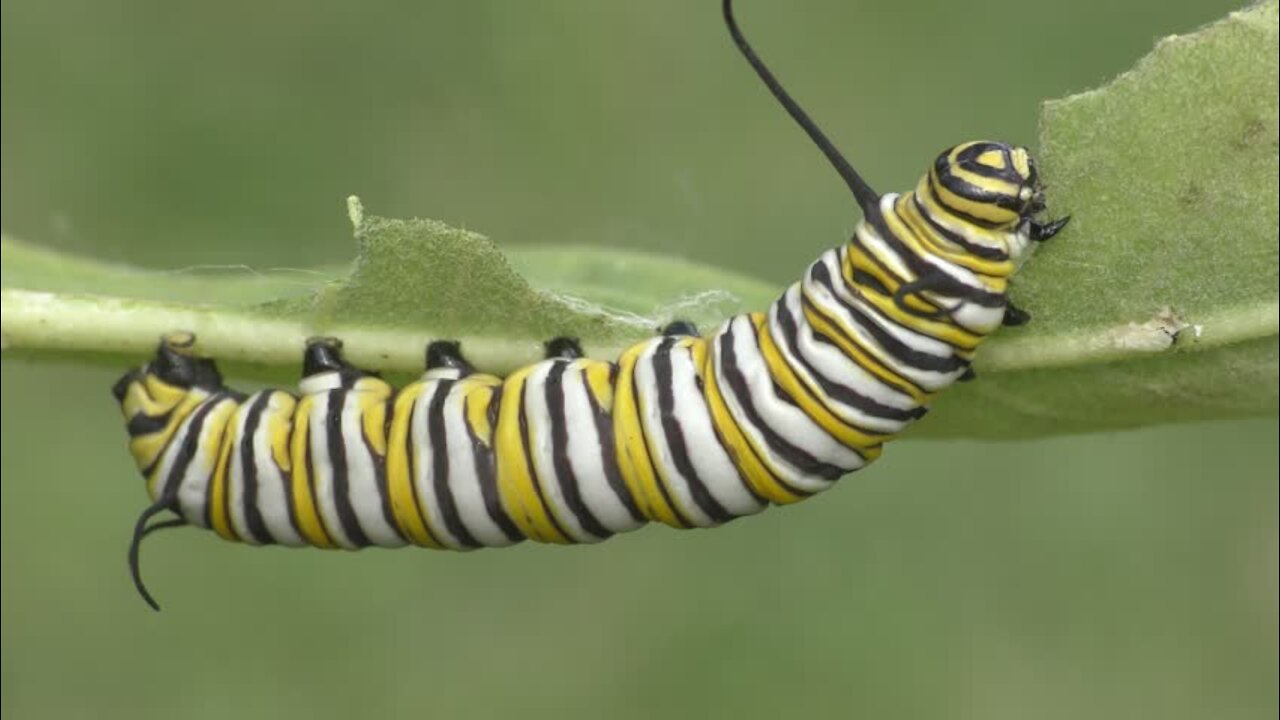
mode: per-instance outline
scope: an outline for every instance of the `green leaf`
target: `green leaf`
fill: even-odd
[[[196,332],[202,350],[226,365],[232,376],[273,383],[294,383],[304,339],[320,334],[343,337],[351,361],[386,371],[398,380],[420,371],[424,345],[433,338],[460,338],[474,363],[501,373],[541,358],[542,342],[559,334],[580,337],[590,355],[612,358],[633,342],[652,335],[663,322],[679,317],[710,325],[736,312],[765,305],[775,297],[775,287],[737,274],[684,261],[632,252],[553,247],[503,254],[488,238],[431,220],[392,220],[365,215],[357,199],[348,201],[358,247],[358,257],[348,271],[331,269],[255,272],[242,268],[194,269],[178,272],[155,272],[65,255],[5,237],[0,245],[4,352],[44,358],[66,357],[127,367],[150,355],[159,336],[178,327]],[[536,290],[530,282],[556,290]]]
[[[977,366],[980,379],[947,392],[912,435],[1004,438],[1135,426],[1170,421],[1270,414],[1277,410],[1280,319],[1277,285],[1279,239],[1278,196],[1277,2],[1271,1],[1238,13],[1193,35],[1164,39],[1139,65],[1102,89],[1045,104],[1038,157],[1048,183],[1052,215],[1072,214],[1070,228],[1038,252],[1017,279],[1014,296],[1035,318],[1030,327],[1003,332],[982,349]],[[689,318],[708,329],[732,313],[766,307],[781,289],[713,267],[634,252],[561,247],[504,252],[480,235],[428,220],[392,220],[366,216],[354,198],[348,210],[356,230],[358,255],[351,269],[153,272],[74,257],[3,239],[1,310],[4,355],[109,363],[124,368],[146,358],[160,333],[183,327],[199,334],[202,350],[229,365],[229,375],[291,384],[305,337],[324,333],[343,337],[352,361],[405,377],[419,370],[423,345],[431,338],[458,337],[477,366],[502,373],[539,357],[543,340],[559,334],[579,336],[592,356],[610,358],[672,317]]]

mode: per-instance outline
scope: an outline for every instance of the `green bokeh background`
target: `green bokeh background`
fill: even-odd
[[[132,592],[123,562],[130,525],[144,502],[107,389],[115,373],[105,369],[3,362],[1,697],[4,717],[363,717],[367,715],[574,717],[889,717],[894,718],[1275,717],[1277,709],[1277,421],[1270,419],[1015,443],[905,443],[825,497],[710,532],[641,531],[596,548],[521,547],[463,555],[419,551],[340,553],[241,548],[189,530],[158,537],[144,551],[147,576],[167,610],[154,616]],[[486,233],[503,245],[565,243],[643,249],[717,263],[784,284],[857,220],[840,184],[732,53],[713,2],[218,2],[6,0],[2,7],[2,220],[8,233],[52,246],[157,268],[300,267],[345,261],[352,251],[342,198],[356,192],[377,215],[429,216]],[[926,3],[740,0],[743,25],[778,71],[880,189],[908,187],[935,151],[980,135],[1034,144],[1037,102],[1095,86],[1133,63],[1159,35],[1188,31],[1234,8],[1227,0]]]

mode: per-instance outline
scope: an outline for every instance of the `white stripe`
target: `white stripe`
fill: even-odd
[[[704,343],[708,341],[698,338],[679,343],[671,349],[674,409],[690,460],[696,474],[708,491],[723,508],[735,516],[754,514],[768,506],[751,493],[716,435],[705,396],[697,384],[702,370],[695,365],[690,348],[690,343]]]
[[[258,430],[253,440],[258,482],[257,505],[269,532],[278,543],[289,546],[304,546],[309,544],[294,528],[290,518],[291,477],[283,473],[276,462],[270,439],[269,428],[273,418],[283,415],[287,426],[293,424],[292,409],[297,406],[285,392],[271,392],[271,398],[260,419]],[[290,448],[286,448],[286,452],[291,452]]]
[[[791,444],[824,462],[852,471],[864,466],[861,458],[829,436],[797,407],[783,402],[774,396],[774,385],[756,345],[749,317],[740,316],[730,321],[728,328],[737,359],[737,365],[753,405],[762,422]],[[769,460],[770,465],[779,469],[782,477],[795,487],[812,492],[824,490],[834,482],[820,476],[804,473],[774,453],[757,427],[747,420],[736,395],[723,375],[724,358],[717,352],[718,377],[723,392],[742,429],[756,440],[756,445]]]
[[[641,526],[644,522],[634,518],[608,482],[600,442],[586,385],[586,369],[601,362],[589,360],[576,360],[566,369],[563,380],[565,410],[568,438],[567,454],[576,477],[583,502],[604,527],[614,532],[625,532]]]
[[[793,285],[782,299],[771,306],[769,316],[769,329],[784,360],[802,380],[812,384],[822,403],[845,423],[873,432],[895,434],[903,429],[907,423],[883,418],[846,404],[823,391],[814,373],[792,353],[779,321],[779,313],[786,312],[791,316],[797,329],[797,348],[801,356],[814,367],[816,373],[831,384],[841,386],[892,407],[904,405],[908,408],[914,406],[906,395],[886,395],[892,392],[887,387],[842,354],[834,346],[817,344],[813,338],[812,329],[803,315],[796,317],[796,312],[789,312],[788,308],[798,304],[798,285]],[[886,402],[875,396],[877,392],[896,399],[898,402]],[[842,378],[838,382],[831,379],[832,374]]]
[[[212,452],[206,451],[210,441],[215,434],[220,437],[222,428],[226,425],[226,414],[234,410],[236,403],[225,397],[215,401],[213,406],[204,418],[195,451],[179,486],[177,500],[183,516],[192,524],[201,527],[208,527],[204,517],[207,504],[207,491],[216,463],[220,442],[213,444]]]
[[[438,376],[428,373],[423,375],[423,391],[415,400],[410,430],[413,441],[412,445],[417,454],[414,482],[420,503],[420,511],[431,534],[447,547],[457,550],[468,549],[447,529],[434,486],[434,452],[447,452],[447,448],[434,448],[431,443],[428,423],[431,404],[440,387]]]
[[[335,370],[312,375],[302,378],[299,384],[300,394],[304,396],[318,395],[330,390],[340,389],[342,385],[342,379],[340,373]]]
[[[490,516],[486,507],[475,464],[477,448],[472,444],[466,419],[465,403],[467,396],[464,386],[454,385],[445,401],[443,411],[446,427],[446,450],[449,456],[449,484],[461,521],[476,541],[488,547],[501,547],[514,544]],[[481,448],[479,452],[492,452]]]
[[[855,318],[851,312],[839,302],[829,289],[806,274],[803,286],[810,300],[824,310],[826,315],[850,336],[857,345],[892,370],[926,391],[936,391],[947,387],[963,372],[964,368],[945,373],[922,369],[907,363],[877,341],[865,324]],[[874,316],[879,311],[860,304],[860,309]]]
[[[879,378],[863,368],[834,344],[818,341],[803,311],[798,283],[789,288],[784,297],[788,308],[798,324],[797,346],[800,353],[814,369],[832,383],[843,385],[861,394],[888,406],[908,411],[919,406],[910,396],[882,382]],[[858,413],[858,409],[850,407],[850,413]],[[861,415],[869,420],[876,416]]]
[[[381,380],[374,378],[361,378],[351,390],[343,393],[344,402],[341,421],[346,457],[349,502],[361,528],[372,543],[384,547],[400,547],[406,544],[393,527],[388,524],[384,511],[384,501],[379,485],[379,471],[372,448],[366,442],[363,419],[364,415],[360,407],[361,395],[365,393],[383,393],[386,386]]]
[[[233,432],[235,440],[228,463],[227,483],[228,503],[228,520],[235,534],[244,542],[257,545],[262,543],[251,532],[247,522],[244,500],[245,481],[243,469],[243,456],[241,439],[245,437],[245,426],[253,404],[261,393],[251,396],[241,403],[235,418],[227,430]]]
[[[197,402],[179,423],[169,441],[162,449],[160,456],[156,459],[153,472],[146,480],[148,494],[153,502],[159,499],[165,492],[167,487],[170,483],[170,474],[177,455],[186,436],[193,416],[199,411],[203,403],[210,395],[205,391],[193,387],[189,392],[189,396],[198,398]],[[155,482],[151,483],[151,477],[157,478]],[[174,412],[172,407],[169,412]]]
[[[328,446],[327,416],[330,396],[327,391],[314,396],[314,401],[309,420],[309,445],[311,461],[311,477],[314,489],[314,499],[325,530],[330,538],[339,546],[348,549],[355,549],[356,545],[346,534],[337,511],[334,488],[334,472]]]
[[[833,251],[825,254],[817,261],[825,265],[838,296],[870,318],[877,326],[890,334],[896,339],[914,350],[944,359],[955,356],[955,348],[943,341],[904,326],[883,314],[878,308],[864,301],[856,291],[852,292],[845,282],[842,272],[843,263],[842,254]],[[806,280],[810,277],[806,273]]]
[[[653,366],[655,356],[665,338],[656,338],[649,341],[647,347],[638,355],[634,368],[636,394],[648,450],[658,476],[657,481],[665,486],[681,516],[699,527],[709,527],[718,524],[698,506],[691,493],[688,481],[680,472],[676,466],[662,422],[658,382]]]
[[[601,539],[585,530],[578,518],[567,505],[554,464],[551,420],[546,400],[546,378],[552,366],[562,360],[548,360],[538,363],[527,375],[523,390],[523,399],[529,439],[529,450],[536,476],[534,480],[541,489],[543,498],[560,526],[577,542],[597,542]]]

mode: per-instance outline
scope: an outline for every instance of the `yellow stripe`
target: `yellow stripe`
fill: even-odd
[[[365,377],[355,383],[353,396],[361,416],[364,436],[373,452],[379,456],[387,455],[386,418],[386,403],[392,392],[392,387],[378,377]]]
[[[686,519],[695,516],[692,510],[682,504],[679,495],[674,491],[671,479],[668,475],[664,464],[655,460],[659,455],[655,435],[666,431],[661,427],[648,428],[654,432],[644,432],[647,454],[653,468],[656,481],[661,486],[655,485],[649,492],[656,491],[655,500],[672,509],[672,521],[662,520],[666,524],[679,529],[692,528],[693,524]],[[640,412],[636,418],[643,423],[645,417],[651,417],[652,408],[645,406],[644,397],[636,396],[636,403]],[[674,343],[672,350],[682,347],[688,350],[693,342],[706,342],[699,338],[686,337]],[[672,363],[674,373],[674,359]]]
[[[1015,171],[1024,178],[1030,177],[1030,158],[1029,154],[1025,148],[1018,147],[1013,149],[1011,153]]]
[[[619,371],[615,388],[613,413],[616,454],[620,471],[631,494],[642,514],[648,519],[679,527],[684,526],[674,510],[666,501],[657,485],[658,480],[644,435],[638,399],[634,387],[634,366],[648,343],[640,343],[626,350],[618,361]]]
[[[931,239],[931,244],[938,248],[938,254],[948,261],[958,264],[982,275],[1001,280],[999,284],[1003,286],[1003,278],[1011,276],[1015,269],[1012,260],[995,261],[982,258],[951,242],[934,231],[920,213],[913,200],[914,194],[903,195],[896,206],[896,213],[916,236]],[[999,244],[1008,252],[1007,243],[1002,240]],[[984,284],[991,286],[984,278]],[[976,240],[974,244],[982,244]]]
[[[532,366],[521,370],[506,378],[501,390],[502,397],[495,437],[498,485],[504,508],[522,533],[534,540],[566,544],[572,542],[554,524],[539,495],[524,446],[519,415],[520,408],[524,401],[523,390]]]
[[[896,274],[887,269],[888,263],[877,260],[878,256],[871,250],[860,245],[850,244],[842,262],[842,271],[846,284],[864,295],[874,292],[871,288],[853,280],[855,268],[869,273],[883,284],[890,297],[902,286],[903,280]],[[937,307],[927,302],[918,294],[913,294],[904,297],[904,303],[909,307],[920,312],[931,312],[937,310]]]
[[[588,361],[583,364],[583,373],[587,381],[587,385],[598,404],[605,413],[612,413],[614,397],[613,387],[610,383],[610,364],[596,361]]]
[[[778,480],[775,473],[766,467],[761,458],[768,457],[754,445],[754,441],[744,434],[734,419],[720,392],[711,355],[707,350],[711,341],[704,341],[693,345],[690,349],[695,365],[701,368],[705,379],[703,385],[705,399],[716,431],[739,473],[757,495],[777,504],[789,504],[804,499],[804,495],[796,494]]]
[[[155,463],[156,467],[148,481],[148,490],[153,500],[158,498],[157,482],[160,469],[158,461],[168,448],[178,430],[190,415],[209,397],[205,393],[189,395],[176,407],[172,409],[168,424],[158,432],[131,438],[129,445],[129,450],[139,468],[143,469]]]
[[[210,524],[213,530],[224,539],[234,541],[241,540],[232,527],[227,501],[230,483],[229,472],[229,461],[238,438],[238,433],[234,432],[238,415],[243,409],[239,406],[235,406],[225,425],[226,430],[222,434],[221,444],[215,469],[210,480],[209,507]]]
[[[782,355],[766,325],[764,316],[759,316],[754,323],[758,334],[761,351],[774,381],[791,396],[807,416],[845,446],[856,450],[869,462],[880,455],[879,445],[891,436],[881,433],[871,433],[841,420],[821,399],[826,395],[808,380],[802,380]]]
[[[163,414],[195,392],[203,397],[208,395],[204,391],[190,390],[165,383],[153,375],[146,375],[142,380],[132,383],[121,407],[127,418],[140,412],[153,416]]]
[[[289,440],[292,427],[292,417],[298,401],[291,395],[282,391],[273,391],[267,406],[265,420],[268,436],[268,445],[271,450],[273,460],[287,480],[292,469],[292,459],[290,453]]]
[[[394,518],[400,531],[416,545],[439,549],[444,547],[431,533],[426,524],[425,514],[416,502],[413,487],[414,481],[409,453],[417,454],[416,443],[407,442],[415,407],[425,388],[423,382],[415,382],[403,388],[397,396],[394,404],[388,436],[388,447],[386,464],[388,487]]]
[[[325,548],[337,547],[326,530],[320,516],[311,490],[306,459],[309,452],[309,419],[315,400],[315,396],[305,396],[297,404],[294,411],[294,422],[291,451],[292,477],[292,503],[302,535],[307,542],[316,547]]]
[[[931,167],[929,173],[933,181],[933,190],[942,204],[949,208],[979,219],[1002,225],[1007,225],[1019,219],[1017,213],[1000,207],[993,203],[977,202],[960,196],[947,189],[937,177],[936,169]],[[963,221],[963,217],[956,220]]]
[[[928,401],[930,395],[887,367],[860,346],[855,338],[850,337],[842,330],[837,322],[829,318],[819,309],[819,305],[810,298],[812,304],[802,305],[803,311],[811,326],[828,337],[835,344],[851,359],[866,371],[874,375],[888,386],[910,397],[916,404],[923,405]]]
[[[976,159],[977,163],[996,169],[1004,169],[1006,166],[1005,157],[1002,152],[994,150],[989,150],[980,154]]]
[[[988,192],[1011,197],[1017,197],[1019,188],[1017,184],[998,178],[988,177],[969,170],[956,164],[951,169],[952,176]],[[1000,208],[1006,212],[1012,211]]]
[[[501,384],[501,379],[490,375],[472,375],[459,382],[463,387],[459,392],[465,392],[465,405],[466,421],[470,429],[490,452],[493,446],[493,431],[488,414],[488,409],[495,391]]]
[[[916,199],[935,220],[957,233],[969,238],[980,238],[992,243],[1003,243],[1007,241],[1008,229],[994,229],[975,224],[964,218],[958,216],[948,207],[942,204],[934,193],[932,182],[933,174],[926,174],[921,179],[914,193]]]
[[[957,349],[957,354],[968,359],[985,336],[970,332],[958,326],[948,322],[919,317],[903,310],[888,296],[883,295],[853,282],[851,264],[847,261],[842,269],[845,282],[856,288],[860,297],[873,306],[882,314],[898,325],[947,343]]]

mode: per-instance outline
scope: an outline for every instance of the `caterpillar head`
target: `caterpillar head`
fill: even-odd
[[[1035,164],[1026,148],[990,141],[973,141],[953,147],[940,154],[921,185],[921,189],[931,194],[942,206],[963,220],[989,228],[1011,229],[1027,218],[1044,209],[1044,198]]]

